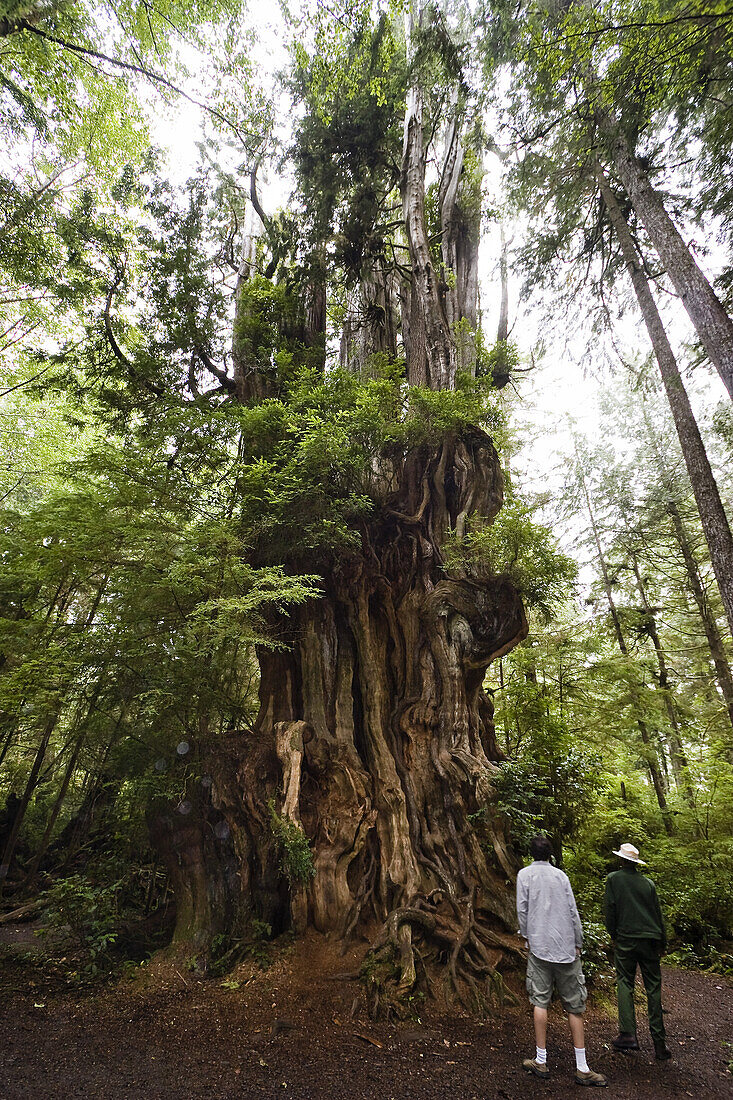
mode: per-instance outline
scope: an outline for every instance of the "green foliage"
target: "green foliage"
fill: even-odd
[[[709,965],[715,965],[720,938],[729,938],[733,925],[733,901],[729,887],[733,874],[733,844],[728,837],[698,838],[692,836],[685,843],[658,841],[650,854],[655,869],[654,877],[664,902],[666,917],[673,932],[684,944],[689,946],[700,961]],[[729,965],[733,964],[728,950]]]
[[[78,457],[91,442],[92,434],[69,423],[69,403],[62,399],[54,399],[53,395],[37,400],[31,399],[20,390],[3,398],[0,407],[0,448],[2,452],[0,463],[0,496],[6,508],[15,507],[25,512],[41,499],[63,488],[63,464]],[[8,372],[9,384],[16,376],[14,372]]]
[[[466,373],[458,373],[454,390],[434,390],[424,387],[410,387],[407,393],[407,404],[409,416],[402,429],[405,443],[419,443],[438,438],[450,432],[458,433],[474,426],[482,427],[495,438],[500,439],[504,422],[503,415],[495,399],[494,388],[490,378],[473,378]]]
[[[271,829],[278,846],[280,854],[280,868],[291,886],[299,884],[307,884],[315,873],[313,855],[309,841],[302,828],[294,822],[277,815],[273,799],[268,802]]]
[[[581,916],[583,927],[583,938],[582,963],[584,975],[589,982],[593,982],[604,976],[609,976],[612,972],[611,960],[609,955],[608,936],[603,922],[588,916],[586,912],[581,906]]]
[[[209,951],[209,964],[208,971],[212,977],[218,977],[227,973],[246,958],[253,960],[260,969],[267,970],[273,963],[272,926],[267,922],[251,917],[240,935],[235,936],[228,933],[221,933],[213,937]],[[239,988],[241,983],[236,979],[227,979],[219,983],[221,987],[233,991]]]
[[[516,687],[511,705],[521,710],[522,720],[530,725],[520,750],[514,758],[502,763],[495,784],[498,807],[510,824],[512,838],[520,851],[527,852],[530,839],[540,831],[554,840],[557,858],[562,858],[561,846],[579,836],[583,826],[606,783],[599,754],[582,750],[572,745],[567,729],[549,712],[550,701],[545,693],[530,681],[518,699]]]
[[[728,402],[721,400],[717,406],[713,415],[712,426],[729,453],[733,453],[733,413]]]
[[[677,818],[678,831],[673,839],[667,838],[651,819],[644,823],[644,807],[620,803],[612,790],[607,790],[594,807],[581,834],[568,850],[566,866],[575,886],[579,906],[585,918],[601,922],[605,875],[618,867],[612,854],[624,838],[640,845],[647,867],[643,869],[655,882],[660,899],[671,944],[671,960],[724,972],[732,966],[729,944],[733,920],[729,888],[733,856],[729,837],[722,833],[703,839],[686,823],[682,811]]]
[[[249,923],[250,939],[246,953],[263,970],[267,970],[273,963],[272,945],[272,928],[270,924],[264,921],[252,918]]]
[[[237,450],[230,447],[229,422],[218,422],[215,410],[209,419],[174,421],[181,433],[180,466],[169,465],[169,449],[151,432],[144,443],[102,443],[65,471],[64,485],[24,512],[6,510],[0,540],[3,569],[0,584],[0,734],[6,751],[0,793],[22,792],[33,756],[50,730],[42,781],[29,806],[23,833],[33,852],[44,837],[68,763],[75,766],[54,831],[57,837],[84,802],[84,775],[91,776],[91,789],[108,790],[120,832],[119,847],[135,859],[146,847],[145,807],[153,797],[175,797],[200,767],[195,758],[222,729],[250,723],[256,706],[255,644],[274,645],[266,619],[320,593],[317,577],[291,575],[279,565],[253,566],[248,560],[248,537],[237,514]],[[182,739],[197,747],[177,768],[165,768]],[[163,433],[175,425],[172,416],[163,427]]]
[[[131,200],[151,166],[148,120],[153,110],[160,111],[161,99],[147,105],[135,82],[140,71],[150,76],[153,88],[170,93],[178,80],[185,82],[184,54],[226,35],[226,48],[196,62],[198,70],[215,67],[220,55],[229,75],[244,77],[240,0],[202,0],[191,5],[169,0],[147,6],[125,0],[113,0],[103,14],[87,0],[29,3],[5,0],[0,17],[0,126],[4,155],[0,178],[0,349],[6,366],[34,375],[25,359],[40,347],[48,354],[68,340],[78,340],[80,327],[100,318],[106,294],[118,274],[135,266],[132,250],[122,241],[128,229],[143,222],[139,208],[131,215]],[[208,104],[214,117],[236,126],[250,110],[257,95],[245,91],[255,83],[241,79],[236,103],[227,98],[225,80],[214,81]]]
[[[404,44],[397,41],[394,22],[384,15],[373,25],[367,7],[356,13],[354,32],[347,35],[332,19],[320,17],[316,22],[315,47],[310,55],[301,41],[296,45],[292,89],[304,109],[296,129],[294,159],[307,219],[307,233],[312,247],[318,248],[331,239],[333,264],[344,271],[348,283],[359,279],[363,266],[384,252],[394,216],[391,208],[399,178],[401,130],[406,78]]]
[[[273,363],[274,349],[279,349],[280,356],[291,349],[282,346],[282,334],[289,329],[295,328],[298,309],[297,300],[284,283],[276,284],[260,275],[255,275],[246,282],[239,292],[239,310],[234,327],[234,339],[241,355],[252,367],[267,374]]]
[[[501,574],[507,576],[518,589],[527,605],[537,610],[547,619],[551,619],[554,609],[568,596],[577,574],[577,566],[573,560],[560,551],[549,529],[534,521],[532,509],[515,496],[506,501],[497,516],[490,524],[471,521],[463,538],[459,539],[454,534],[445,546],[445,566],[449,571],[464,570],[472,573]]]
[[[375,471],[379,457],[404,453],[410,448],[478,424],[497,431],[501,423],[497,410],[486,402],[487,383],[463,378],[457,391],[433,391],[422,387],[405,387],[400,364],[374,362],[375,378],[364,379],[344,370],[320,371],[304,367],[293,369],[281,396],[250,407],[230,407],[208,414],[218,431],[237,432],[242,458],[236,466],[237,517],[254,561],[261,565],[286,562],[296,570],[306,565],[324,568],[334,555],[359,546],[358,521],[372,513],[384,500],[384,486]]]
[[[482,378],[490,378],[495,385],[506,383],[520,362],[519,351],[515,343],[503,340],[498,341],[490,348],[486,348],[481,330],[477,344],[476,376]]]
[[[110,952],[118,937],[119,916],[118,909],[118,896],[122,881],[99,883],[82,874],[74,874],[56,881],[44,894],[44,932],[68,950],[80,952],[84,959],[83,974],[91,978],[110,966]]]
[[[365,955],[358,974],[369,990],[377,989],[380,993],[397,983],[401,975],[398,954],[394,945],[390,942],[377,952],[371,950]]]

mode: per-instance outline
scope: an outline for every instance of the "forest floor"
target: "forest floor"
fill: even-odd
[[[495,1098],[564,1097],[577,1095],[569,1030],[560,1008],[552,1007],[548,1045],[552,1079],[542,1083],[522,1070],[521,1060],[534,1054],[530,1016],[518,976],[516,986],[522,1003],[481,1022],[422,1005],[414,1019],[400,1024],[368,1021],[361,986],[354,978],[365,950],[356,946],[344,956],[317,935],[279,952],[266,971],[250,962],[222,980],[198,980],[176,965],[141,968],[138,976],[92,991],[70,988],[34,946],[31,926],[0,928],[0,1100],[67,1100],[74,1097],[111,1100],[221,1100],[286,1097],[296,1100],[491,1100]],[[665,967],[664,995],[672,1062],[656,1063],[639,999],[641,1052],[625,1055],[612,1052],[609,1041],[616,1031],[608,989],[595,993],[587,1017],[587,1043],[590,1066],[606,1075],[613,1095],[624,1100],[666,1100],[689,1097],[704,1100],[733,1097],[733,982],[719,976]]]

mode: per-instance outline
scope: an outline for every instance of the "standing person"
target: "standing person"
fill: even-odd
[[[667,947],[665,927],[655,886],[651,879],[637,872],[638,865],[647,865],[639,857],[639,850],[631,843],[623,843],[615,853],[621,860],[620,869],[608,875],[605,887],[605,924],[614,946],[619,1022],[619,1035],[611,1042],[614,1048],[621,1051],[638,1050],[634,1001],[634,987],[637,965],[640,969],[647,997],[649,1026],[657,1060],[671,1059],[671,1052],[667,1046],[661,1000],[661,973],[660,960]]]
[[[606,1077],[590,1070],[586,1058],[583,1021],[587,995],[580,957],[583,937],[582,928],[570,882],[564,873],[549,863],[553,850],[547,837],[540,835],[531,839],[530,850],[534,862],[519,871],[517,878],[517,908],[520,932],[527,942],[529,949],[526,984],[530,1002],[534,1006],[535,1058],[523,1060],[523,1068],[541,1079],[549,1078],[546,1047],[547,1011],[555,985],[569,1020],[576,1058],[576,1082],[580,1085],[606,1087]]]

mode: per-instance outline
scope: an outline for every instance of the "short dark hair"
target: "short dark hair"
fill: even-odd
[[[539,834],[531,839],[529,847],[533,859],[544,861],[551,859],[553,855],[553,851],[552,846],[549,840],[545,835]]]

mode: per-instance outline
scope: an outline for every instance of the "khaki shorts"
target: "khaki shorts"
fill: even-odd
[[[565,1011],[577,1015],[583,1015],[586,1006],[587,992],[580,957],[569,963],[555,963],[539,959],[530,952],[527,965],[526,986],[531,1004],[541,1008],[549,1008],[552,997],[554,983]]]

